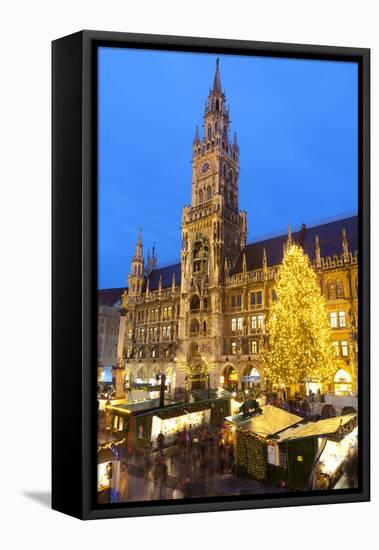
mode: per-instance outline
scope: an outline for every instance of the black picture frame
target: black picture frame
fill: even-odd
[[[171,36],[149,35],[85,30],[52,42],[52,141],[53,223],[52,308],[52,509],[83,519],[91,519],[291,506],[368,501],[370,497],[370,165],[370,53],[369,49]],[[96,504],[96,369],[92,366],[96,364],[97,244],[97,139],[96,50],[101,45],[119,47],[245,55],[350,61],[358,62],[359,94],[359,360],[359,450],[360,488],[356,489],[275,495],[227,497],[216,499],[194,499],[176,502],[116,504],[100,506]]]

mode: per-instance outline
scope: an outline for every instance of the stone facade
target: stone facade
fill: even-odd
[[[204,134],[201,138],[196,128],[192,152],[192,202],[182,210],[182,240],[181,263],[158,269],[155,250],[144,260],[141,230],[132,261],[127,290],[123,292],[118,351],[118,379],[126,379],[137,384],[152,382],[157,373],[165,373],[171,389],[205,385],[204,372],[209,373],[211,386],[233,389],[264,381],[261,352],[267,341],[266,325],[272,302],[275,298],[275,274],[282,260],[287,234],[246,245],[247,215],[239,209],[239,148],[236,133],[231,141],[229,111],[221,85],[218,61],[213,85],[206,102],[204,117]],[[321,290],[326,297],[332,330],[332,339],[339,356],[339,371],[326,390],[341,392],[354,392],[357,388],[357,339],[358,305],[357,218],[353,216],[309,228],[304,226],[291,235],[292,240],[302,245],[319,277]]]

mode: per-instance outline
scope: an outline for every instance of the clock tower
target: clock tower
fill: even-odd
[[[186,341],[185,350],[187,360],[196,354],[206,360],[206,355],[219,356],[223,352],[223,340],[224,281],[226,270],[232,265],[246,242],[247,226],[246,213],[239,210],[239,148],[236,134],[230,140],[230,117],[226,97],[221,86],[219,63],[217,58],[214,80],[205,105],[203,132],[201,137],[197,126],[192,149],[192,196],[191,205],[183,208],[182,217],[182,266],[181,289],[181,322],[179,328],[179,338]]]

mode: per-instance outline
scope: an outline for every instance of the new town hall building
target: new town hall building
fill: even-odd
[[[288,234],[246,245],[247,215],[239,207],[239,147],[236,135],[230,140],[230,119],[225,95],[221,87],[218,60],[214,80],[206,103],[203,136],[196,130],[192,152],[192,202],[182,210],[182,246],[180,263],[159,268],[155,251],[144,260],[141,230],[132,260],[127,289],[100,291],[100,298],[108,295],[121,300],[118,346],[113,370],[119,396],[124,382],[138,385],[152,384],[157,374],[166,373],[166,385],[172,390],[210,385],[232,390],[264,382],[264,370],[260,353],[267,342],[266,324],[275,295],[275,275],[282,260]],[[353,216],[309,228],[304,225],[290,237],[302,246],[318,275],[322,292],[325,296],[332,330],[332,339],[338,359],[335,376],[326,389],[341,394],[357,391],[358,264],[357,253],[357,217]],[[311,383],[304,391],[317,391],[317,385]]]

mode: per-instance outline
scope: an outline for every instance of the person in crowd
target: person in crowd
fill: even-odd
[[[165,498],[166,487],[167,477],[167,465],[163,459],[162,459],[158,462],[157,479],[157,483],[159,499],[161,499]]]
[[[219,471],[221,475],[224,473],[226,460],[226,453],[225,444],[223,439],[221,439],[219,447]]]
[[[160,432],[157,437],[157,443],[159,452],[161,456],[163,456],[164,440],[164,436],[162,432]]]
[[[228,445],[227,465],[228,470],[232,473],[234,469],[234,447],[232,443]]]
[[[127,464],[123,463],[125,464],[121,464],[120,479],[119,489],[120,497],[120,502],[124,502],[127,501],[128,497],[128,492],[129,478],[128,473]]]

